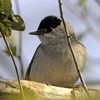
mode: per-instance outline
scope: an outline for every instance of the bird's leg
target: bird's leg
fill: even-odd
[[[42,82],[48,86],[52,86],[53,85],[49,82]]]

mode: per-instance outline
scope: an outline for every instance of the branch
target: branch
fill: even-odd
[[[16,73],[19,85],[20,91],[22,95],[23,99],[24,97],[24,95],[22,87],[20,81],[19,75],[16,63],[14,57],[13,53],[12,52],[11,48],[3,32],[1,32],[3,38],[9,52],[14,65],[14,66]],[[25,100],[24,98],[23,100]]]
[[[83,87],[77,87],[73,89],[74,88],[67,88],[57,87],[49,85],[47,85],[45,84],[32,81],[28,81],[22,80],[20,81],[24,91],[25,97],[26,100],[81,100],[79,99],[83,100],[87,100],[87,96],[86,92],[85,92]],[[20,96],[20,91],[18,83],[18,81],[14,81],[0,80],[0,100],[23,100]],[[99,90],[89,89],[89,92],[92,97],[92,100],[94,100],[98,97],[99,99],[100,92]]]

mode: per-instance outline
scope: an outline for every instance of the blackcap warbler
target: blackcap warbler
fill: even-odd
[[[38,82],[46,83],[49,84],[57,86],[65,87],[66,86],[73,86],[76,81],[77,81],[79,77],[77,72],[76,69],[71,52],[68,45],[68,42],[64,29],[61,19],[60,19],[55,16],[47,16],[41,21],[39,26],[36,32],[32,32],[29,34],[37,35],[39,38],[41,42],[41,43],[37,49],[30,63],[26,73],[25,79],[32,80]],[[70,31],[71,40],[71,44],[74,50],[75,55],[76,59],[76,60],[81,71],[84,67],[84,66],[86,59],[86,48],[78,41],[77,40],[73,31]]]

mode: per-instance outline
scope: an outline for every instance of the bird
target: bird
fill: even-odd
[[[37,27],[37,31],[29,33],[32,35],[37,35],[39,38],[41,42],[41,43],[36,50],[35,54],[34,54],[30,63],[28,67],[26,72],[25,79],[28,80],[44,83],[56,86],[63,87],[70,87],[74,86],[74,85],[77,81],[79,77],[75,65],[71,52],[68,45],[68,38],[67,38],[65,33],[63,24],[61,19],[53,15],[49,15],[51,16],[47,16],[42,19],[38,28]],[[86,47],[77,40],[75,35],[74,31],[70,31],[70,33],[71,39],[70,37],[72,47],[73,47],[75,57],[78,65],[80,69],[81,72],[84,68],[86,60]]]

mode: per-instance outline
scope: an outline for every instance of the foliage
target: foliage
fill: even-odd
[[[9,0],[0,0],[0,31],[6,36],[10,36],[11,34],[11,29],[19,31],[23,31],[25,29],[25,25],[23,19],[18,15],[14,15],[12,8],[11,1]]]
[[[0,33],[1,31],[6,37],[7,35],[7,37],[11,35],[11,29],[19,31],[24,31],[25,27],[25,25],[23,19],[22,20],[21,16],[17,15],[14,15],[12,8],[12,5],[10,0],[0,0]],[[14,46],[15,47],[11,46],[12,51],[15,56],[16,54],[16,47]],[[8,50],[4,51],[9,55],[9,51]],[[1,37],[1,33],[0,34]]]
[[[14,56],[16,56],[16,46],[12,46],[12,44],[10,47],[12,51]],[[7,49],[7,47],[5,51],[7,55],[10,55],[10,53]]]

